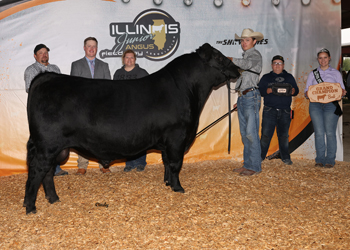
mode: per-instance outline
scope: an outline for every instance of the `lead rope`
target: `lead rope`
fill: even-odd
[[[228,146],[228,154],[230,154],[231,138],[231,113],[237,110],[237,108],[230,109],[231,105],[231,94],[230,81],[228,80],[227,79],[226,84],[228,88],[228,107],[229,111],[218,119],[213,122],[209,125],[200,131],[196,134],[196,138],[200,136],[204,133],[222,120],[227,116],[229,116],[229,131],[228,133],[229,137]]]
[[[232,112],[230,108],[231,106],[231,99],[230,86],[230,82],[228,79],[226,82],[228,90],[228,111],[229,121],[228,136],[229,136],[228,139],[228,154],[230,154],[231,140],[231,112]]]

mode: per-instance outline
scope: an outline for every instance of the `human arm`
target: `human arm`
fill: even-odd
[[[57,65],[49,64],[49,70],[50,72],[54,72],[60,74],[61,72],[58,66]]]
[[[299,89],[295,80],[294,76],[290,74],[290,78],[289,82],[292,86],[292,96],[294,96],[298,95],[299,91]]]
[[[254,72],[260,73],[262,69],[262,59],[261,55],[257,50],[253,50],[253,51],[246,52],[246,55],[242,58],[232,58],[232,62],[239,67],[244,70],[250,70]]]
[[[123,71],[126,72],[122,69],[124,68],[119,68],[121,69],[117,69],[115,72],[113,76],[113,80],[123,80],[125,78],[125,74],[123,74]]]
[[[314,76],[313,71],[311,71],[308,76],[305,89],[304,90],[304,95],[308,100],[308,88],[312,85],[317,84],[317,83]]]
[[[25,87],[26,92],[28,93],[31,81],[32,81],[33,77],[30,73],[30,71],[29,66],[25,71],[24,73]]]
[[[141,68],[140,75],[139,73],[138,78],[141,78],[149,75],[147,71]]]
[[[104,76],[104,80],[105,79],[111,80],[111,76],[108,63],[104,63],[103,72]]]
[[[260,96],[265,96],[271,93],[272,93],[272,89],[270,88],[268,88],[268,75],[270,74],[265,74],[260,80],[258,85],[260,94],[262,95]]]
[[[77,62],[73,62],[71,65],[71,70],[70,75],[73,76],[81,76],[81,74],[80,74],[78,69]]]
[[[245,70],[241,73],[241,75],[238,80],[237,83],[236,89],[239,89],[241,91],[251,87],[257,87],[257,86],[259,82],[259,77],[262,67],[262,59],[260,53],[256,50],[251,49],[251,50],[246,51],[244,55],[243,54],[243,59],[239,59],[235,58],[232,59],[235,64]]]

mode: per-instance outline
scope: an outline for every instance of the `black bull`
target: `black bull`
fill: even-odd
[[[41,183],[43,184],[45,195],[51,204],[60,200],[55,190],[53,178],[55,167],[58,163],[63,161],[69,156],[69,148],[73,148],[89,157],[97,158],[105,168],[114,160],[132,157],[144,153],[150,149],[160,150],[165,169],[164,180],[175,192],[184,192],[179,180],[179,173],[183,163],[184,153],[189,149],[195,138],[201,111],[212,88],[221,84],[230,78],[235,78],[239,76],[238,68],[226,57],[208,44],[204,44],[193,53],[183,55],[173,60],[159,71],[141,79],[116,81],[84,78],[52,73],[42,73],[33,80],[29,93],[27,109],[30,135],[27,145],[27,156],[28,174],[24,202],[27,214],[36,212],[35,204],[38,190]]]

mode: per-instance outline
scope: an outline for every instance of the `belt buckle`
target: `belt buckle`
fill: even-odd
[[[241,91],[237,91],[239,97],[243,96],[242,95],[242,92]]]

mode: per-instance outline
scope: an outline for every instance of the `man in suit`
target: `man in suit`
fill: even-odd
[[[98,42],[96,38],[92,37],[89,37],[84,40],[84,46],[83,48],[85,52],[85,56],[83,58],[76,61],[72,63],[70,75],[74,76],[78,76],[87,78],[102,79],[111,79],[110,71],[108,64],[96,58],[97,51],[98,47]],[[78,154],[78,169],[77,174],[81,175],[85,174],[89,163],[88,159],[85,158]],[[99,166],[101,173],[110,173],[109,168],[105,169],[100,163]]]

